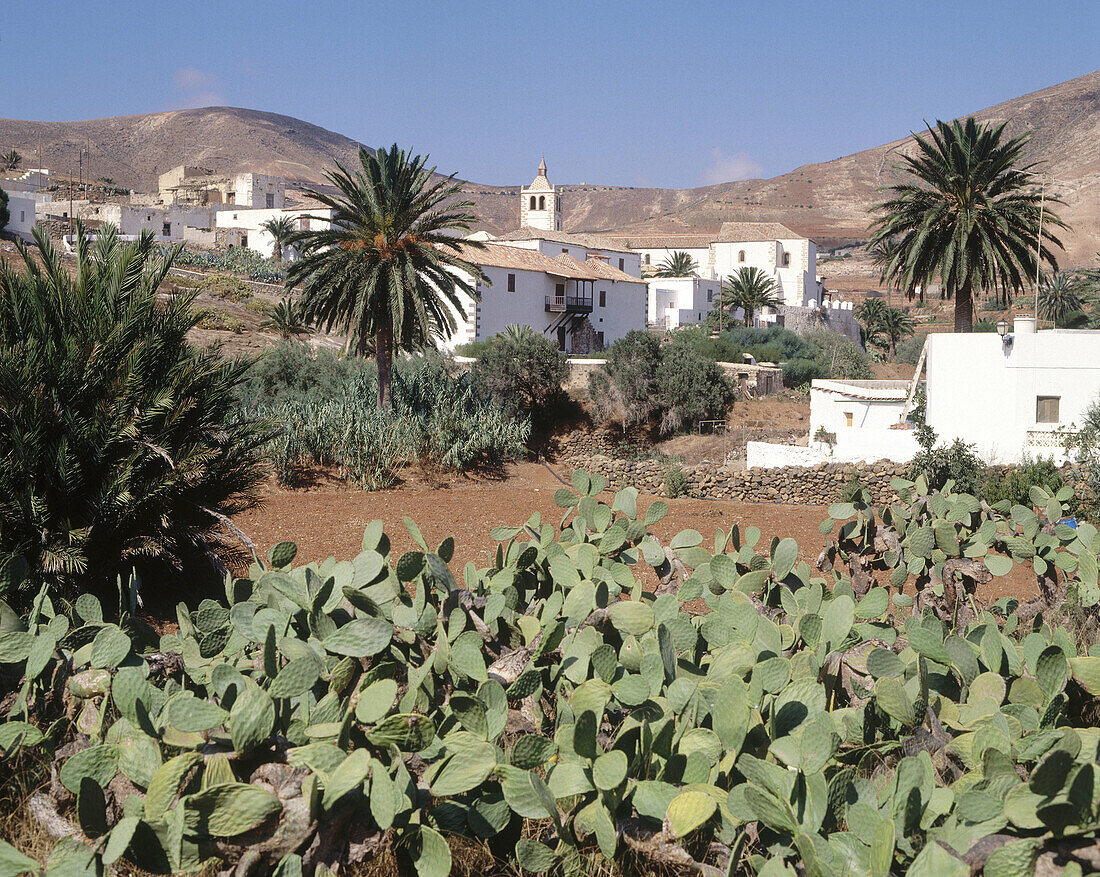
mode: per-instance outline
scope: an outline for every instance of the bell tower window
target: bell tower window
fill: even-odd
[[[537,209],[537,203],[536,196],[531,195],[530,200],[530,205],[529,209],[533,210]]]
[[[539,203],[538,210],[545,210],[545,196],[539,196]]]

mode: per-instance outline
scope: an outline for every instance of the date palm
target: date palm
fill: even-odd
[[[1053,321],[1056,329],[1060,322],[1064,322],[1069,315],[1084,308],[1087,296],[1086,285],[1082,278],[1072,271],[1057,271],[1041,277],[1038,300],[1039,317]]]
[[[1031,183],[1035,165],[1022,160],[1029,134],[1005,139],[1003,125],[989,126],[970,118],[962,122],[938,122],[928,129],[928,137],[915,136],[916,154],[904,157],[898,168],[910,178],[887,189],[891,197],[874,208],[880,215],[873,225],[872,249],[892,238],[898,247],[883,268],[883,276],[903,290],[940,281],[947,296],[955,299],[955,332],[971,332],[973,325],[973,294],[981,289],[1020,290],[1036,272],[1035,246],[1039,237],[1041,194]],[[1057,268],[1056,258],[1048,245],[1062,246],[1053,231],[1069,228],[1049,207],[1062,201],[1048,195],[1045,200],[1040,259]]]
[[[743,309],[745,326],[749,327],[753,325],[754,315],[764,307],[778,308],[782,303],[779,296],[780,288],[775,279],[769,276],[760,268],[747,266],[739,269],[736,274],[729,275],[722,286],[719,307],[732,313],[735,308]]]
[[[270,234],[274,240],[274,244],[272,256],[274,262],[278,264],[282,262],[283,251],[290,243],[296,231],[295,222],[291,217],[284,215],[269,219],[261,224],[260,228]]]
[[[868,339],[872,338],[878,331],[882,318],[888,307],[882,299],[876,298],[866,298],[853,310],[853,314],[863,326]]]
[[[659,264],[655,273],[655,277],[668,278],[673,278],[694,276],[698,270],[698,265],[689,253],[682,251],[674,251]]]
[[[273,330],[285,340],[301,335],[310,335],[311,329],[302,320],[299,306],[289,298],[283,298],[269,311],[268,318],[260,324],[260,328]]]
[[[898,308],[887,307],[882,313],[877,324],[877,331],[887,343],[892,359],[896,358],[897,344],[903,339],[914,334],[914,324],[912,318],[905,312]]]
[[[301,286],[301,314],[307,323],[347,333],[350,350],[360,356],[373,347],[378,367],[378,406],[391,407],[392,364],[395,351],[423,348],[438,337],[449,337],[457,328],[456,314],[465,320],[462,296],[477,298],[476,282],[487,280],[479,268],[462,257],[463,250],[482,249],[484,244],[460,238],[476,222],[469,200],[456,200],[461,188],[452,177],[433,180],[434,168],[426,168],[426,158],[409,155],[396,145],[373,154],[360,147],[358,168],[349,169],[340,164],[324,175],[337,193],[308,192],[319,203],[333,211],[331,228],[296,232],[292,240],[303,256],[288,270],[287,287]]]

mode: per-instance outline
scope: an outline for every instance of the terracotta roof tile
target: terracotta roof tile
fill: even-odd
[[[739,242],[789,240],[805,240],[804,236],[798,234],[785,225],[775,222],[724,222],[714,242]]]
[[[565,253],[552,258],[536,250],[493,243],[486,243],[483,249],[465,245],[459,249],[461,258],[483,267],[496,267],[541,272],[560,277],[583,280],[609,280],[639,283],[643,281],[596,259],[590,259],[582,263]]]

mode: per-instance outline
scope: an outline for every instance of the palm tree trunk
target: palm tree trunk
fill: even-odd
[[[378,374],[378,383],[377,404],[380,409],[390,410],[392,402],[393,326],[387,321],[381,321],[375,333],[376,358]]]
[[[971,282],[969,279],[957,290],[954,311],[954,332],[959,333],[968,333],[973,331],[973,306]]]
[[[281,264],[282,258],[282,244],[279,239],[275,239],[273,249],[272,259],[275,264]]]

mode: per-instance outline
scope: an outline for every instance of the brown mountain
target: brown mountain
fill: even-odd
[[[84,177],[111,177],[117,184],[145,191],[155,189],[157,175],[179,164],[198,165],[220,172],[247,170],[280,174],[297,183],[320,184],[322,171],[336,160],[353,161],[358,144],[346,137],[291,117],[251,110],[219,107],[74,122],[34,122],[0,119],[0,151],[13,147],[25,155],[25,164],[49,167],[57,173],[77,172],[80,150],[84,147]],[[670,189],[564,185],[566,230],[620,232],[716,230],[723,221],[780,221],[824,244],[865,239],[870,206],[880,199],[878,188],[897,179],[893,167],[899,154],[912,147],[908,137],[860,153],[802,167],[772,179],[742,181],[691,189]],[[1100,245],[1100,75],[1100,70],[975,113],[980,120],[1007,121],[1008,133],[1033,132],[1028,156],[1058,181],[1051,186],[1067,203],[1059,212],[1075,229],[1067,238],[1066,265],[1091,263]],[[505,231],[518,225],[518,186],[500,187],[468,183],[463,187],[475,203],[485,229]]]

